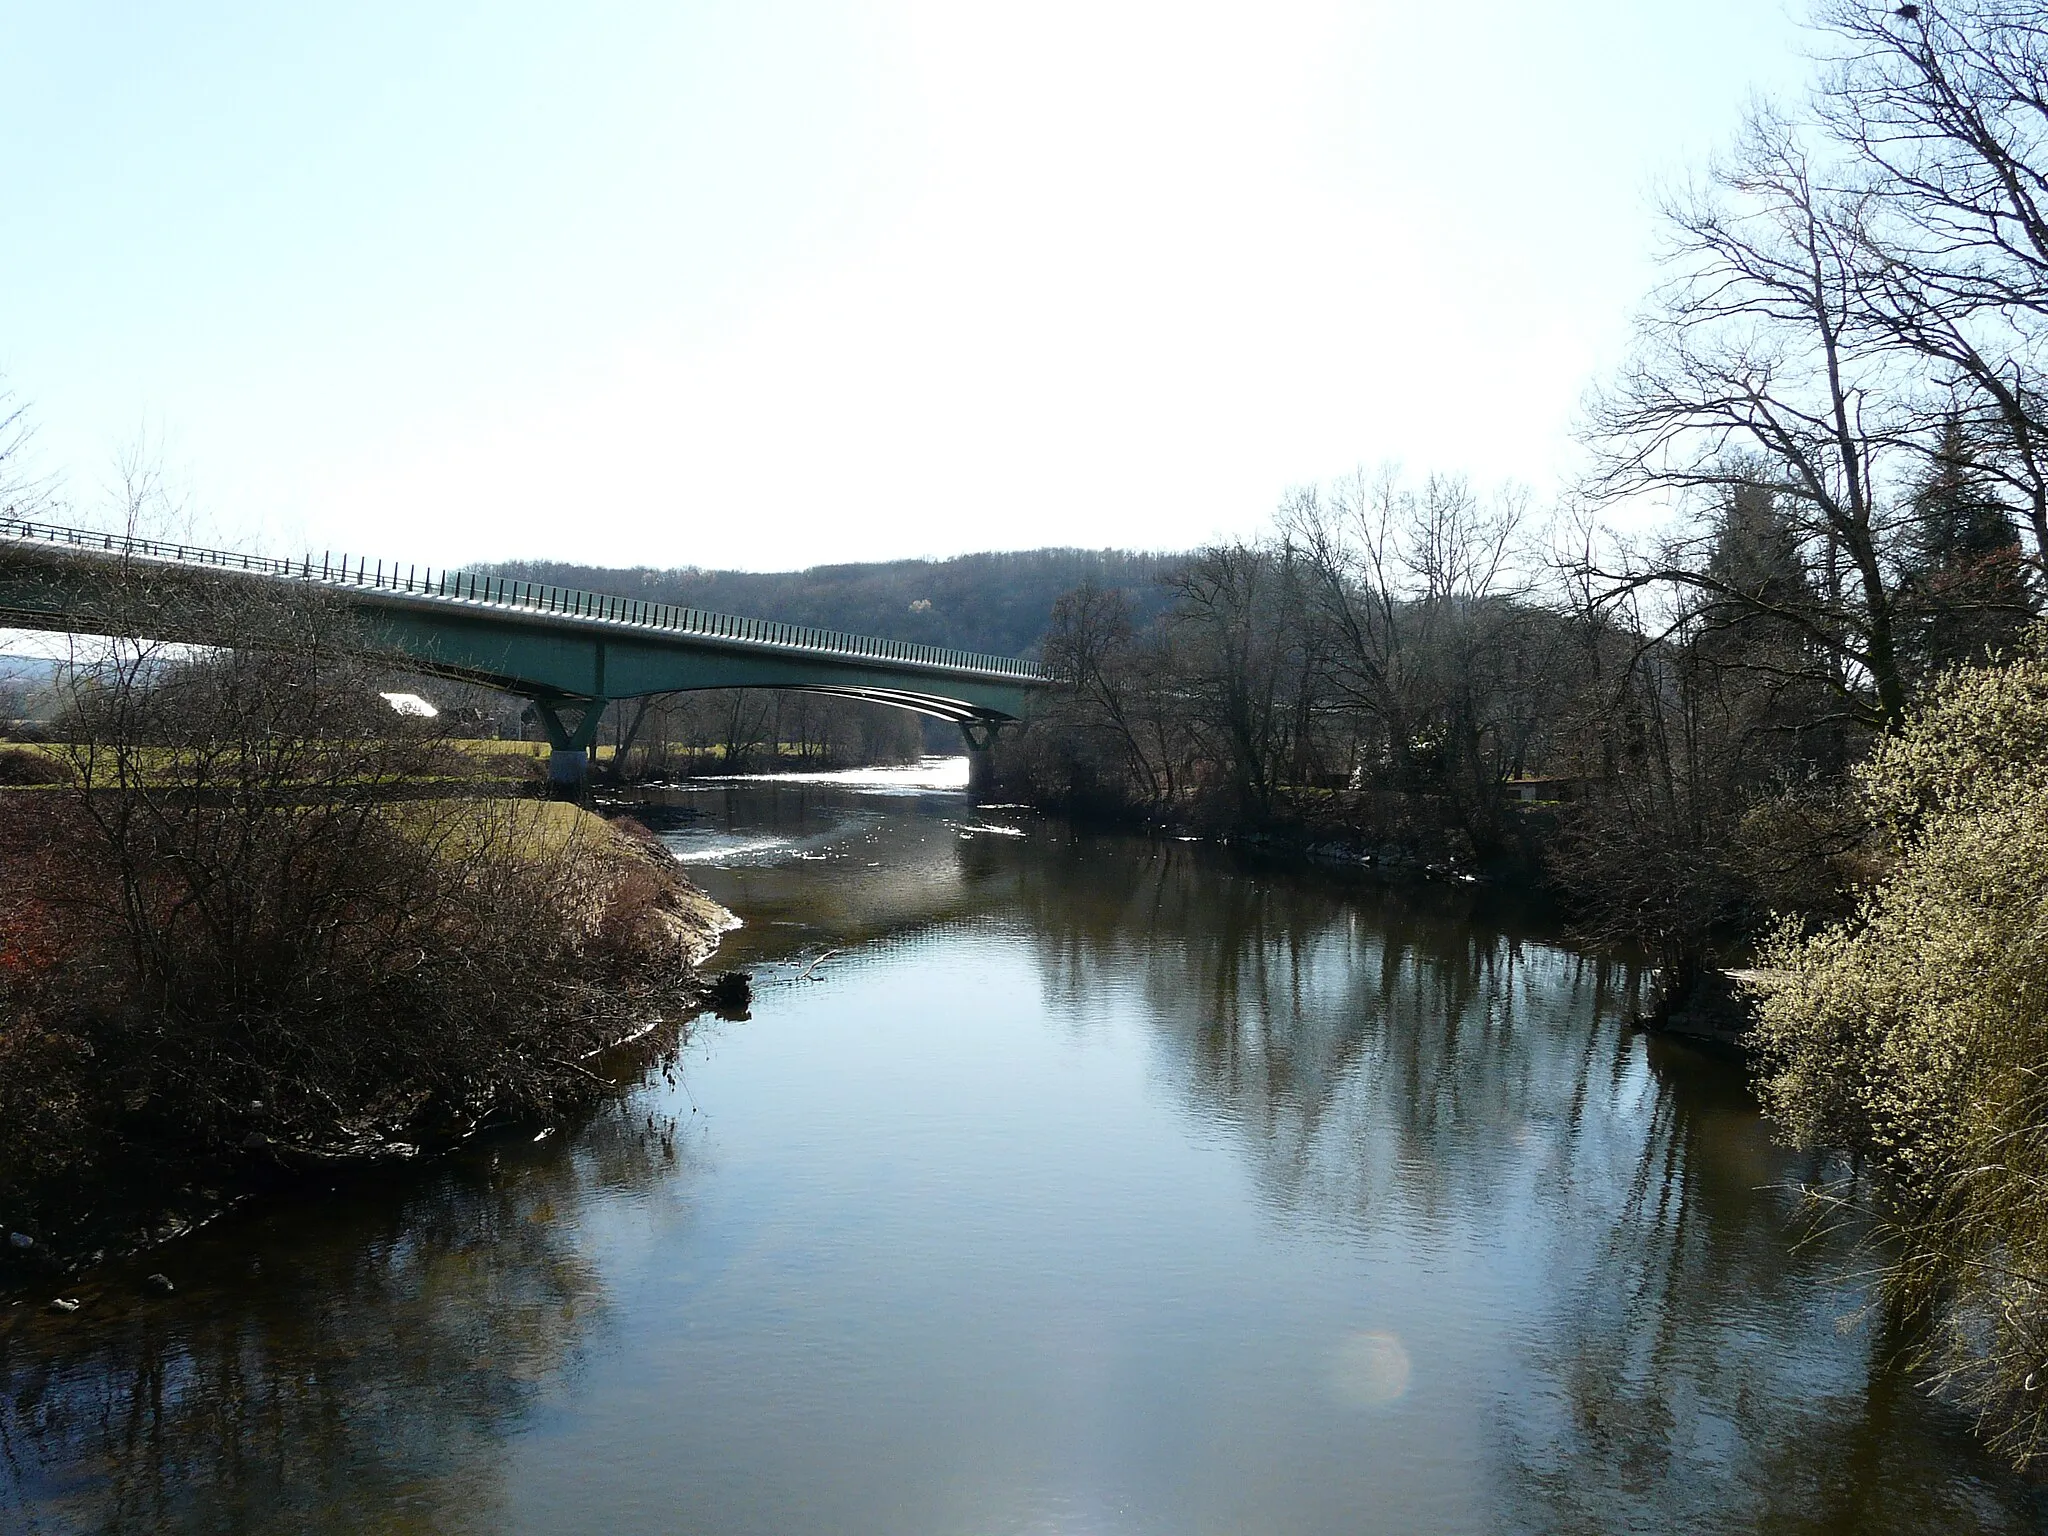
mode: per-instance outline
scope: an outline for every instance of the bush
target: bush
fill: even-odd
[[[188,1178],[195,1160],[221,1166],[362,1148],[390,1135],[435,1136],[488,1116],[555,1114],[604,1086],[580,1061],[650,1012],[680,1013],[691,981],[689,889],[672,870],[586,812],[546,802],[444,792],[451,756],[431,725],[384,709],[343,618],[295,595],[289,610],[236,599],[230,612],[180,616],[182,631],[233,635],[242,645],[196,656],[121,645],[78,676],[68,711],[68,790],[0,799],[0,1224],[62,1226],[62,1211],[80,1203],[148,1202],[152,1179]],[[95,1165],[125,1188],[77,1199]]]
[[[42,786],[72,783],[77,776],[69,763],[60,757],[28,747],[0,747],[0,786]]]
[[[1901,733],[1881,744],[1859,776],[1867,810],[1888,836],[1891,865],[1852,918],[1808,936],[1783,931],[1762,956],[1770,981],[1758,1024],[1769,1110],[1797,1143],[1847,1151],[1862,1174],[1859,1185],[1897,1241],[1883,1274],[1893,1304],[1938,1319],[1928,1357],[1947,1384],[1982,1413],[1997,1442],[2022,1465],[2048,1447],[2048,1065],[2048,691],[2048,655],[2038,643],[2013,666],[1955,673]]]

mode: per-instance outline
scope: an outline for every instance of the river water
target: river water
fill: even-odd
[[[1021,811],[967,807],[952,762],[918,771],[695,787],[647,810],[696,879],[745,919],[722,959],[757,976],[750,1019],[700,1022],[686,1044],[589,1125],[476,1147],[430,1169],[241,1215],[92,1284],[77,1315],[16,1308],[0,1338],[0,1530],[24,1531],[928,1533],[2009,1532],[2048,1529],[2048,1502],[1977,1452],[1964,1425],[1888,1364],[1898,1342],[1861,1314],[1851,1233],[1796,1240],[1794,1184],[1819,1172],[1772,1145],[1731,1064],[1626,1029],[1627,973],[1583,958],[1474,893],[1246,862],[1202,846],[1082,833]],[[141,1300],[137,1278],[160,1267],[180,1283],[171,1299]]]

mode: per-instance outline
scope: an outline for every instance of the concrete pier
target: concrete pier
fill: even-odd
[[[978,720],[960,722],[969,766],[969,800],[976,802],[989,798],[995,788],[995,765],[994,754],[1000,722]]]
[[[552,798],[574,800],[582,798],[588,782],[589,754],[587,749],[570,747],[552,747],[549,759],[549,788]]]

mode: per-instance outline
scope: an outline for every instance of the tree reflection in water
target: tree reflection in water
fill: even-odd
[[[1082,839],[1036,865],[1024,887],[1048,988],[1071,1006],[1136,979],[1168,1064],[1195,1113],[1233,1128],[1269,1202],[1296,1220],[1339,1223],[1362,1237],[1426,1248],[1455,1242],[1478,1221],[1525,1231],[1531,1209],[1549,1230],[1543,1272],[1526,1276],[1516,1304],[1540,1312],[1519,1360],[1502,1362],[1495,1406],[1508,1526],[1531,1530],[1692,1529],[1849,1533],[1871,1528],[2007,1531],[2048,1513],[2036,1492],[1994,1473],[1958,1416],[1927,1400],[1898,1366],[1899,1334],[1883,1320],[1856,1328],[1863,1301],[1850,1283],[1859,1233],[1837,1232],[1803,1242],[1796,1187],[1822,1170],[1772,1143],[1734,1062],[1629,1031],[1627,1010],[1643,979],[1634,969],[1529,939],[1466,892],[1390,887],[1221,860],[1204,849],[1122,860]]]
[[[180,1293],[161,1303],[132,1302],[133,1274],[109,1274],[75,1317],[47,1317],[20,1307],[0,1340],[0,1527],[28,1532],[486,1530],[503,1526],[503,1439],[560,1388],[606,1313],[596,1267],[580,1250],[580,1214],[595,1199],[623,1192],[642,1198],[673,1171],[660,1133],[618,1111],[587,1128],[570,1158],[530,1144],[470,1152],[427,1174],[284,1210],[161,1253],[151,1262],[179,1269]]]

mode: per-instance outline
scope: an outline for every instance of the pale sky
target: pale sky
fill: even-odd
[[[0,0],[0,368],[37,423],[36,459],[77,521],[103,521],[115,458],[146,443],[209,536],[278,554],[330,548],[437,563],[525,557],[760,568],[1055,544],[1172,548],[1261,527],[1286,488],[1385,460],[1525,483],[1546,500],[1572,466],[1571,417],[1588,383],[1620,356],[1630,312],[1650,280],[1651,192],[1729,138],[1752,92],[1796,90],[1807,76],[1795,0],[1587,0],[1325,5],[664,4],[34,5]]]

